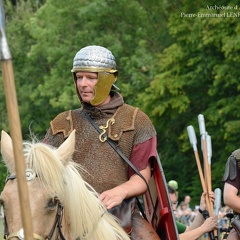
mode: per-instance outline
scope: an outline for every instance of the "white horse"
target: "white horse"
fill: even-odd
[[[129,236],[126,234],[117,221],[106,209],[98,198],[98,195],[91,186],[84,181],[79,173],[80,166],[73,162],[71,158],[74,151],[75,141],[75,129],[65,142],[57,149],[40,142],[36,143],[24,142],[23,145],[26,167],[26,173],[33,227],[34,239],[44,240],[45,239],[62,239],[73,240],[78,239],[83,240],[130,240]],[[13,152],[12,139],[6,132],[2,131],[1,144],[1,154],[10,174],[6,182],[3,192],[1,193],[0,200],[4,208],[5,220],[5,235],[6,239],[18,238],[21,239],[22,230],[22,226],[15,167]]]

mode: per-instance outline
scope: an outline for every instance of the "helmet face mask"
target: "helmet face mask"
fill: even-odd
[[[72,72],[75,85],[79,99],[82,101],[81,97],[78,91],[76,84],[76,73],[81,71],[88,72],[93,72],[98,73],[98,80],[94,88],[94,97],[90,100],[91,105],[96,106],[100,105],[108,96],[112,88],[112,87],[116,87],[112,84],[117,80],[118,73],[116,67],[115,59],[111,52],[107,49],[103,47],[97,46],[88,46],[83,48],[78,52],[74,58],[73,63],[73,67]]]

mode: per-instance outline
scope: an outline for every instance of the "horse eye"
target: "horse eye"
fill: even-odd
[[[4,196],[3,192],[0,192],[0,204],[3,204],[4,201],[3,198],[4,200]]]
[[[3,199],[0,198],[0,206],[3,206],[4,208],[4,203]]]
[[[58,199],[56,197],[52,197],[54,198],[49,199],[47,206],[48,209],[50,210],[54,210],[56,207],[58,203]]]

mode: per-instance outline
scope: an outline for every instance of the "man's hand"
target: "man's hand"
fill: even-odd
[[[205,229],[204,232],[209,232],[215,229],[215,227],[216,229],[218,225],[217,220],[215,217],[210,217],[206,219],[202,225],[201,228]]]
[[[201,197],[200,204],[200,209],[203,210],[207,210],[206,201],[207,193],[205,192],[203,192]],[[210,202],[211,200],[214,204],[215,199],[215,195],[214,192],[210,192],[209,195]]]
[[[103,202],[107,209],[110,209],[122,203],[122,201],[126,198],[127,194],[126,190],[123,187],[119,186],[110,190],[104,191],[101,195],[100,193],[99,199]]]
[[[129,198],[133,196],[139,196],[143,194],[147,191],[147,187],[145,182],[143,180],[138,174],[133,174],[129,180],[114,188],[106,191],[100,194],[99,199],[103,202],[107,209],[110,209],[120,204],[121,204],[124,199]],[[147,182],[149,182],[150,177],[151,173],[150,166],[150,162],[146,167],[146,168],[140,171],[140,172]]]

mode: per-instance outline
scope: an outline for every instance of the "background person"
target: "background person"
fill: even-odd
[[[190,219],[192,215],[192,211],[187,208],[187,205],[183,200],[179,205],[177,209],[176,210],[176,217],[178,221],[186,225],[189,225],[190,223]]]
[[[179,195],[178,194],[178,182],[174,180],[170,180],[168,183],[168,186],[172,187],[175,191],[178,198]]]
[[[205,202],[206,193],[204,192],[201,196],[199,208],[200,210],[197,214],[193,222],[190,226],[185,225],[177,221],[176,222],[177,229],[179,234],[180,240],[196,240],[202,236],[206,233],[214,230],[217,226],[217,216],[216,218],[212,217],[210,217],[205,220],[202,214],[201,213],[202,211],[207,210],[206,207],[206,200]],[[168,186],[169,193],[169,197],[172,204],[173,211],[176,211],[177,196],[176,195],[175,190]],[[210,195],[209,193],[210,198],[214,203],[215,197],[213,191]]]

